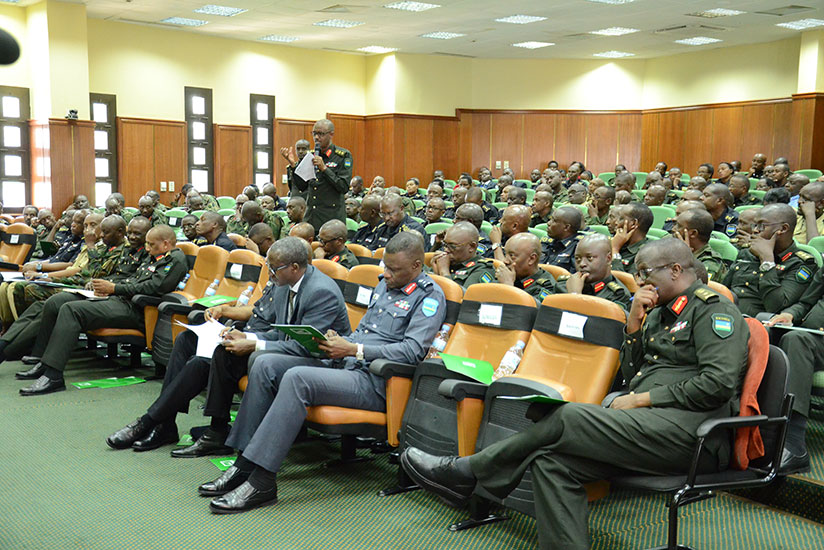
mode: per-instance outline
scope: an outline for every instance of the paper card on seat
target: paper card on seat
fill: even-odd
[[[230,269],[230,277],[237,280],[240,280],[242,275],[242,270],[243,266],[240,264],[232,263]]]
[[[503,307],[501,305],[491,304],[481,304],[479,310],[479,323],[484,324],[497,326],[501,325]]]
[[[294,173],[306,182],[315,178],[315,174],[313,162],[314,156],[312,152],[308,152],[295,169]]]
[[[560,321],[558,331],[559,334],[573,338],[583,339],[584,336],[583,330],[588,318],[585,316],[569,312],[563,312]]]
[[[17,234],[13,234],[11,235],[10,236],[9,243],[13,245],[16,244],[18,244],[19,240],[19,235]]]
[[[207,358],[211,358],[215,349],[220,342],[220,334],[226,327],[217,321],[213,319],[199,325],[191,325],[185,324],[179,321],[174,321],[179,325],[190,330],[196,334],[198,338],[196,352],[196,356]]]
[[[372,289],[367,287],[359,286],[356,298],[356,302],[361,305],[368,306],[371,299],[372,293]]]

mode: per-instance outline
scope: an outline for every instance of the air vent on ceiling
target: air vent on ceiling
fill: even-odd
[[[351,12],[365,9],[368,6],[356,5],[349,5],[337,4],[339,5],[334,5],[315,11],[326,13],[351,13]]]
[[[452,56],[456,57],[469,58],[476,58],[476,56],[462,54],[443,52],[434,52],[431,54],[435,55]]]
[[[757,14],[777,16],[780,17],[788,15],[793,15],[804,12],[812,10],[814,8],[803,6],[791,5],[767,10],[753,12]]]
[[[725,32],[727,29],[723,27],[698,24],[700,25],[681,25],[664,28],[653,31],[653,34],[660,35],[676,35],[687,34],[691,36],[696,33],[719,32]]]
[[[578,33],[576,34],[566,35],[562,37],[564,42],[568,42],[581,40],[586,39],[591,39],[594,37],[588,33]]]

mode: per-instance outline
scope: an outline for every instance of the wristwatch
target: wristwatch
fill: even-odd
[[[501,243],[493,243],[490,249],[494,251],[501,247]]]
[[[615,260],[621,260],[622,258],[621,254],[617,252],[612,255],[612,259]]]
[[[36,266],[36,271],[38,271],[38,272],[42,271],[42,262],[37,262],[35,268]]]
[[[356,359],[359,360],[364,360],[364,348],[363,344],[359,343],[358,345],[357,343]]]
[[[774,268],[776,265],[776,263],[772,261],[765,261],[760,264],[759,270],[763,272],[769,271],[769,270]]]

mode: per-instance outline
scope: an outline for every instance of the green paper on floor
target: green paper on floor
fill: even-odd
[[[233,465],[236,459],[235,457],[224,457],[220,458],[213,458],[209,460],[221,471],[225,471]]]
[[[133,376],[121,378],[116,377],[80,382],[71,383],[72,385],[79,389],[98,388],[109,388],[127,386],[146,382],[147,380]]]
[[[238,413],[238,411],[230,411],[230,418],[231,422],[234,422]]]
[[[179,446],[187,446],[185,447],[191,446],[194,442],[192,436],[189,434],[183,434],[180,439],[176,445]]]

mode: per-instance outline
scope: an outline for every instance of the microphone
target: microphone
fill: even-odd
[[[321,147],[319,143],[315,144],[314,152],[315,156],[320,157],[321,157]],[[316,179],[319,179],[319,170],[317,166],[314,167]]]
[[[14,63],[19,58],[20,50],[18,43],[13,36],[0,28],[0,65],[8,65]]]

